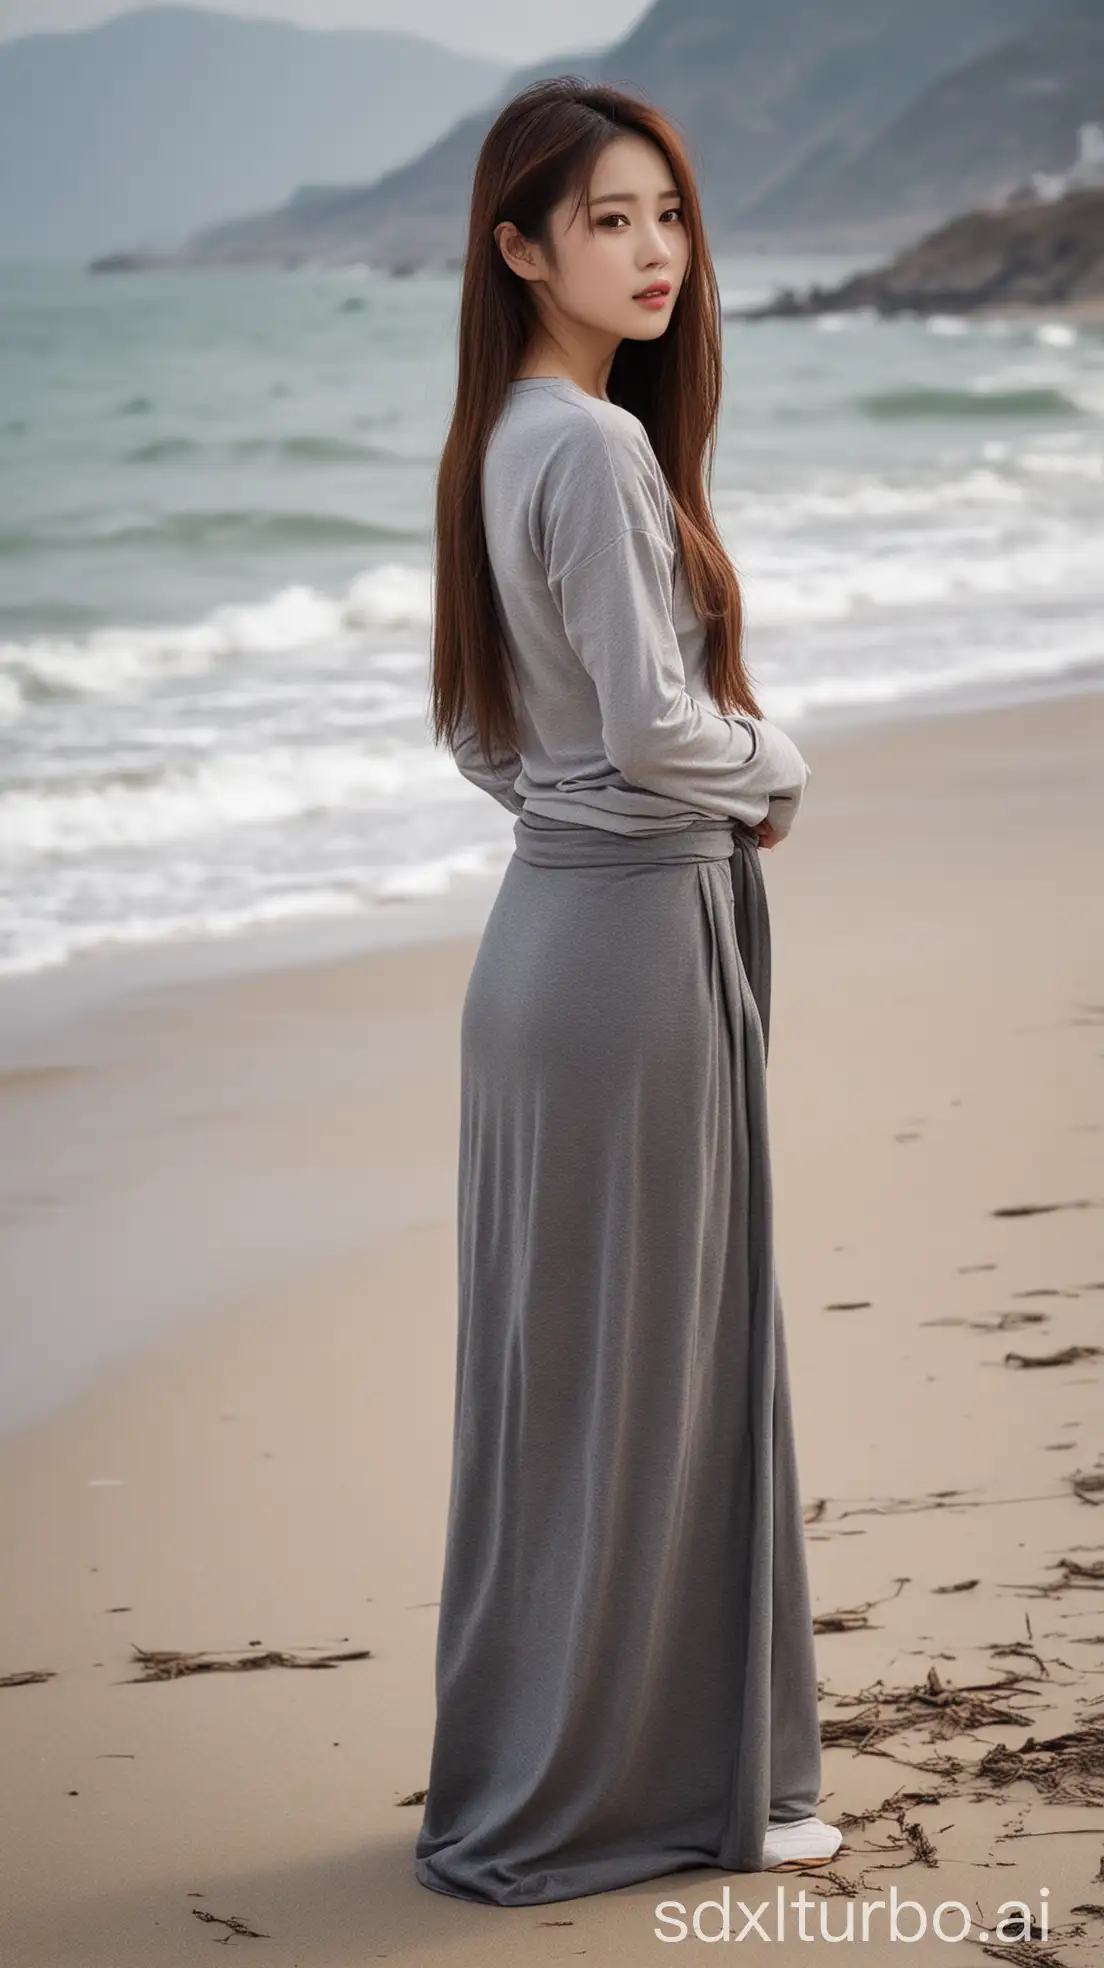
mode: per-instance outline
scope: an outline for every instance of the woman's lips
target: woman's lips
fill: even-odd
[[[661,309],[670,300],[670,290],[652,294],[644,293],[633,297],[638,304],[653,310]]]

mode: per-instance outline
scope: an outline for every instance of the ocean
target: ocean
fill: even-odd
[[[510,815],[465,782],[428,730],[432,486],[453,390],[457,276],[391,277],[365,269],[181,271],[95,278],[77,269],[0,266],[0,974],[34,973],[110,947],[225,937],[253,926],[366,914],[444,893],[503,867],[513,847]],[[866,315],[725,325],[725,404],[712,485],[714,510],[745,590],[748,664],[765,711],[797,739],[818,726],[1082,688],[1104,680],[1104,328],[914,317],[888,324]],[[857,261],[792,255],[717,262],[724,302],[745,306],[784,284],[841,278]]]

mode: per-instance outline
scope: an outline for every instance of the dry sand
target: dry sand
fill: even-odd
[[[986,319],[1002,319],[1030,324],[1058,321],[1090,328],[1104,327],[1104,295],[1086,295],[1069,300],[1035,304],[1007,301],[994,301],[969,310],[969,318]]]
[[[662,1960],[655,1905],[715,1900],[726,1880],[704,1869],[545,1908],[487,1909],[429,1893],[413,1879],[412,1852],[432,1730],[432,1657],[449,1458],[454,1320],[453,1223],[459,1005],[476,944],[471,933],[424,946],[145,989],[65,1036],[41,1034],[2,1080],[3,1343],[16,1401],[62,1403],[0,1441],[1,1676],[47,1675],[0,1689],[4,1747],[0,1960],[14,1968],[152,1968],[211,1959],[218,1943],[256,1963],[348,1968],[383,1959],[431,1964]],[[1104,1942],[1104,1492],[1073,1481],[1102,1471],[1103,1354],[1031,1370],[1007,1359],[1101,1345],[1104,956],[1098,883],[1104,825],[1104,694],[805,739],[814,775],[794,837],[764,858],[775,930],[771,1103],[779,1262],[787,1315],[826,1731],[822,1814],[845,1825],[845,1846],[830,1876],[728,1876],[733,1937],[752,1906],[775,1935],[776,1894],[827,1893],[830,1931],[870,1908],[869,1962],[897,1959],[878,1899],[965,1903],[975,1935],[958,1950],[926,1937],[907,1958],[978,1960],[1001,1901],[1046,1905],[1052,1944],[1003,1959],[1088,1963]],[[313,1672],[292,1665],[136,1681],[139,1648],[232,1661],[277,1649],[300,1660],[371,1651]],[[1096,1728],[1096,1747],[1073,1776],[1054,1753],[977,1775],[987,1751]],[[809,1959],[792,1914],[776,1960]],[[968,1707],[1012,1676],[993,1710]]]

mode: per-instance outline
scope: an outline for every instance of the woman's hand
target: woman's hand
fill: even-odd
[[[761,848],[771,848],[777,845],[785,836],[777,830],[769,818],[765,818],[758,826],[755,831]]]

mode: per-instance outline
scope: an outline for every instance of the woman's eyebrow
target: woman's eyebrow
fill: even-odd
[[[593,205],[609,202],[639,202],[639,195],[632,192],[604,194],[588,202]],[[681,197],[681,193],[674,186],[656,194],[657,198],[668,199]]]

